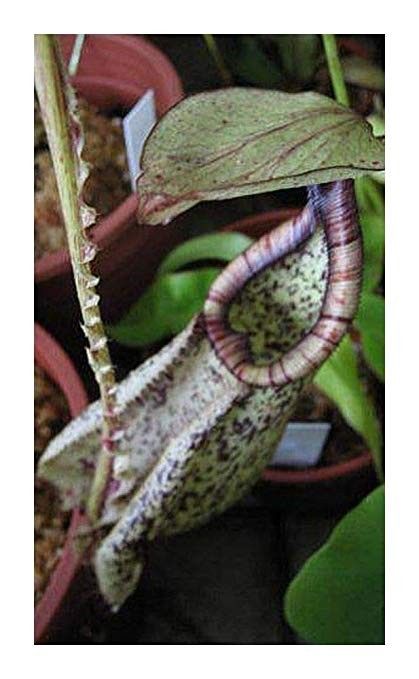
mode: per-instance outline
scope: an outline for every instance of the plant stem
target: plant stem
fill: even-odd
[[[85,38],[85,34],[78,34],[75,39],[73,47],[68,66],[68,73],[71,77],[75,76],[78,68],[83,48]]]
[[[215,62],[217,66],[224,83],[227,86],[232,84],[232,78],[231,74],[228,69],[219,49],[215,39],[212,34],[203,34],[204,39],[206,43],[207,48]]]
[[[102,446],[87,507],[88,515],[93,526],[99,518],[107,486],[111,477],[114,454],[120,450],[117,442],[122,435],[116,405],[116,384],[99,307],[99,296],[95,290],[99,279],[92,274],[91,264],[97,249],[87,234],[87,228],[95,222],[95,211],[82,202],[83,186],[88,175],[88,167],[81,157],[84,140],[80,123],[76,113],[76,101],[74,92],[69,84],[56,39],[51,35],[35,35],[35,83],[54,167],[57,182],[75,283],[83,321],[83,328],[89,344],[87,351],[90,364],[99,387],[103,413]]]
[[[333,88],[336,101],[345,106],[349,107],[350,103],[346,85],[344,80],[343,71],[339,57],[335,35],[333,34],[322,34],[322,38],[329,72]]]

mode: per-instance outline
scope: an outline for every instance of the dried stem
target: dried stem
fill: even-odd
[[[85,34],[78,34],[75,39],[72,52],[70,58],[68,66],[68,72],[69,76],[75,76],[78,68],[83,48],[85,38]]]
[[[96,212],[82,201],[83,186],[88,175],[88,165],[80,158],[84,140],[81,126],[76,111],[76,100],[74,92],[68,82],[57,42],[53,35],[35,35],[35,82],[56,177],[77,293],[83,320],[83,328],[89,344],[87,351],[90,364],[99,387],[103,411],[102,447],[87,507],[88,516],[93,525],[100,515],[106,489],[111,476],[114,456],[120,451],[121,430],[116,405],[116,384],[99,307],[99,296],[96,289],[99,279],[92,274],[91,263],[96,253],[96,245],[88,238],[87,229],[95,222]]]

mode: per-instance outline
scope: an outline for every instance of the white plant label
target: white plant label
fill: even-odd
[[[123,129],[129,170],[131,181],[132,190],[135,191],[138,177],[140,173],[140,158],[144,144],[151,130],[154,126],[157,120],[155,104],[154,91],[149,88],[146,92],[123,119]]]
[[[292,422],[287,425],[282,439],[270,463],[271,466],[313,467],[317,464],[319,460],[331,428],[330,423]]]

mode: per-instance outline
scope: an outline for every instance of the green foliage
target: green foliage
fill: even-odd
[[[318,66],[321,48],[319,36],[315,34],[285,34],[283,35],[240,35],[217,41],[218,48],[222,53],[236,82],[260,87],[273,88],[295,91],[301,89],[312,81]]]
[[[320,54],[320,40],[318,34],[289,34],[275,36],[275,41],[277,45],[282,72],[285,76],[288,82],[294,85],[303,86],[310,82],[314,75],[317,67]]]
[[[366,393],[364,385],[359,375],[357,355],[353,344],[347,334],[336,350],[322,366],[315,375],[314,382],[318,388],[322,391],[336,404],[342,415],[349,425],[362,436],[367,443],[374,457],[377,469],[381,469],[381,457],[382,441],[381,428],[375,412],[373,403]]]
[[[360,306],[356,317],[354,323],[361,335],[361,340],[364,359],[372,370],[380,380],[384,381],[385,373],[384,337],[385,327],[385,302],[382,296],[370,292],[366,292],[362,295]]]
[[[212,267],[199,270],[165,274],[157,278],[117,325],[108,327],[109,335],[126,346],[139,347],[151,344],[174,335],[181,331],[187,324],[194,314],[201,310],[204,299],[211,284],[219,273],[219,268]]]
[[[229,67],[235,77],[249,84],[261,87],[273,88],[281,86],[281,71],[277,64],[268,56],[264,47],[263,41],[256,36],[248,35],[242,35],[224,45],[224,53]]]
[[[384,167],[384,141],[373,136],[371,126],[357,114],[326,97],[315,93],[289,94],[281,92],[248,88],[229,88],[213,92],[206,92],[185,99],[167,113],[154,128],[145,145],[141,161],[143,173],[138,183],[139,201],[139,221],[152,224],[166,223],[179,214],[201,201],[226,199],[347,178],[353,178]]]
[[[225,262],[229,262],[251,245],[252,239],[240,233],[211,233],[188,240],[177,247],[164,259],[158,270],[158,274],[166,273],[178,270],[187,265],[204,260],[217,260]]]
[[[368,121],[371,125],[373,130],[374,136],[381,137],[379,136],[384,136],[385,132],[385,125],[384,116],[377,112],[376,112],[367,117]]]
[[[159,268],[157,278],[118,324],[109,328],[109,334],[115,339],[125,345],[135,347],[145,346],[172,336],[183,330],[194,314],[201,310],[209,288],[221,269],[216,267],[198,269],[173,273],[182,268],[203,260],[218,260],[222,262],[230,261],[250,245],[252,240],[243,234],[235,233],[216,234],[214,233],[194,238],[178,246],[164,259]]]
[[[381,216],[371,213],[361,213],[360,219],[363,241],[364,264],[363,271],[363,292],[373,292],[381,283],[384,270],[384,249],[385,243],[384,220]]]
[[[282,35],[242,35],[217,41],[218,48],[223,55],[234,78],[239,83],[268,88],[276,88],[288,91],[297,91],[312,84],[322,59],[320,35],[316,34],[284,34]],[[385,80],[383,69],[379,65],[368,59],[355,54],[350,54],[340,59],[345,80],[349,84],[368,89],[384,92]]]
[[[383,137],[385,133],[385,126],[384,111],[382,102],[380,98],[376,97],[376,109],[367,119],[371,126],[373,131],[374,136],[379,137]],[[377,182],[384,184],[385,182],[385,171],[373,173],[372,178]]]
[[[362,231],[364,252],[363,287],[360,305],[354,324],[360,333],[363,354],[365,361],[378,378],[384,381],[385,325],[384,326],[385,306],[384,299],[381,294],[376,294],[382,283],[384,268],[384,253],[385,239],[384,206],[382,189],[371,177],[364,177],[356,180],[356,191]]]
[[[355,187],[358,206],[362,216],[369,216],[374,215],[384,217],[385,212],[382,189],[373,178],[366,176],[355,180]]]
[[[380,486],[368,496],[338,524],[328,540],[304,565],[290,585],[285,595],[285,613],[290,624],[302,638],[314,644],[354,644],[367,645],[384,643],[384,487]]]

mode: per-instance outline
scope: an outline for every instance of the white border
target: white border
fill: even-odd
[[[417,35],[415,18],[406,14],[406,5],[398,5],[392,15],[374,3],[295,3],[289,5],[258,2],[256,6],[228,5],[225,0],[198,7],[196,3],[164,3],[152,8],[136,3],[124,3],[123,21],[115,16],[115,6],[75,2],[70,6],[38,2],[35,7],[11,6],[2,34],[3,93],[2,118],[3,144],[2,241],[2,383],[3,407],[2,562],[2,576],[3,668],[13,667],[12,677],[27,663],[27,672],[36,677],[90,675],[102,677],[138,674],[142,677],[212,676],[217,668],[222,676],[256,677],[263,672],[293,676],[352,677],[358,670],[363,677],[385,670],[403,672],[409,648],[414,650],[417,633],[417,467],[419,454],[417,428],[418,381],[416,360],[418,247],[417,236],[419,227],[415,199],[418,192],[417,161]],[[104,647],[92,657],[91,652],[32,646],[32,426],[32,308],[33,243],[27,230],[32,218],[32,163],[28,149],[32,149],[32,118],[26,112],[32,109],[33,32],[75,32],[92,28],[97,32],[123,32],[123,26],[130,30],[135,26],[144,33],[219,33],[310,32],[317,28],[359,33],[392,31],[387,38],[387,136],[390,140],[387,156],[387,445],[387,544],[387,613],[388,643],[386,647],[293,647],[294,651],[283,648],[243,646],[239,649],[195,647],[144,647],[130,651],[114,651]]]

